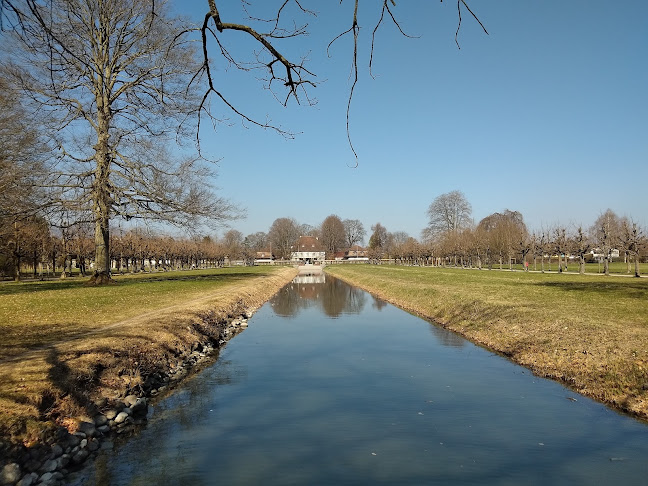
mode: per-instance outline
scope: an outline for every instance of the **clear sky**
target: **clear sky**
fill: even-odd
[[[454,38],[457,22],[456,2],[399,0],[393,10],[405,32],[419,38],[405,39],[389,21],[377,33],[372,80],[368,72],[370,41],[379,2],[361,2],[359,16],[361,31],[359,58],[360,79],[351,107],[351,134],[358,156],[357,168],[345,134],[345,113],[350,84],[352,46],[350,36],[336,42],[327,58],[326,45],[351,24],[352,0],[308,2],[319,12],[312,20],[309,38],[284,43],[286,56],[308,55],[311,67],[323,83],[311,91],[319,103],[314,107],[296,105],[293,99],[285,109],[246,74],[243,78],[216,58],[218,86],[232,101],[258,119],[270,118],[288,130],[300,132],[294,140],[287,140],[273,132],[246,126],[222,109],[231,122],[203,132],[203,148],[212,157],[220,159],[216,181],[220,194],[247,208],[247,218],[230,225],[244,234],[267,230],[276,218],[287,217],[316,226],[329,214],[362,221],[367,231],[378,221],[390,231],[404,231],[417,238],[427,223],[426,209],[436,196],[454,190],[462,191],[472,205],[475,222],[492,213],[506,209],[521,211],[530,230],[555,224],[589,226],[607,207],[647,227],[648,216],[648,1],[612,2],[608,0],[473,0],[468,3],[489,31],[487,36],[465,10],[457,48]],[[239,32],[224,33],[234,53],[249,51],[250,45]],[[240,3],[229,0],[222,21],[241,22]],[[205,0],[197,1],[190,14],[200,18],[207,10]]]

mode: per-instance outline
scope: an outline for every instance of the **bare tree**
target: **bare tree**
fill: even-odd
[[[327,252],[330,258],[345,245],[345,228],[341,219],[336,215],[331,215],[325,218],[320,227],[320,240]]]
[[[604,268],[604,274],[609,276],[609,264],[611,260],[613,250],[618,246],[621,231],[619,217],[610,209],[608,209],[598,217],[590,230],[591,236],[598,245],[598,253],[603,254]]]
[[[244,240],[243,235],[240,231],[233,229],[229,229],[224,235],[222,239],[221,243],[224,247],[230,260],[238,259],[242,254]]]
[[[349,248],[356,244],[363,242],[366,235],[366,231],[361,221],[357,220],[345,219],[343,222],[345,233],[345,242],[347,247]]]
[[[525,245],[522,243],[527,239],[528,233],[521,214],[517,211],[511,211],[507,209],[501,213],[494,213],[482,219],[478,225],[478,230],[484,232],[488,241],[488,246],[491,251],[498,255],[500,269],[502,269],[503,260],[506,255],[508,261],[509,269],[512,269],[512,259],[518,250]]]
[[[49,228],[41,229],[43,222],[41,216],[45,205],[46,193],[42,187],[42,180],[45,174],[45,165],[48,148],[42,139],[39,120],[22,107],[20,93],[13,85],[9,83],[3,73],[0,77],[0,265],[16,279],[20,279],[20,268],[23,259],[30,255],[34,261],[41,245],[29,235],[38,237],[40,232],[49,234]]]
[[[110,219],[115,216],[126,218],[151,218],[175,224],[191,224],[201,219],[222,220],[232,217],[232,206],[214,195],[208,183],[211,168],[200,159],[179,149],[173,155],[166,147],[194,133],[198,100],[194,100],[187,88],[199,64],[190,40],[180,34],[189,28],[182,21],[167,14],[164,1],[152,3],[148,0],[54,0],[43,3],[33,0],[5,1],[5,13],[10,12],[14,28],[5,34],[3,40],[11,45],[11,59],[5,56],[4,65],[30,97],[35,107],[52,121],[52,133],[59,147],[59,161],[48,185],[59,190],[58,203],[76,211],[85,211],[92,215],[95,228],[95,283],[110,281]]]
[[[311,225],[307,223],[302,224],[298,225],[299,233],[300,236],[311,236],[316,238],[320,238],[320,227],[316,227]]]
[[[540,243],[540,238],[537,232],[533,231],[530,235],[528,239],[528,244],[529,252],[533,260],[534,271],[537,270],[537,257],[540,256],[542,257],[542,251]]]
[[[558,225],[554,227],[553,234],[553,238],[554,250],[558,257],[558,270],[561,274],[566,268],[567,252],[568,244],[567,229],[563,226]]]
[[[640,277],[639,256],[641,244],[643,237],[643,231],[638,227],[636,223],[624,218],[621,223],[620,234],[620,240],[627,254],[628,274],[630,267],[630,263],[631,257],[634,262],[634,277]]]
[[[272,224],[268,233],[268,238],[272,247],[271,250],[278,258],[286,258],[290,257],[291,251],[291,247],[295,246],[300,235],[298,222],[291,218],[278,218]]]
[[[386,250],[388,243],[388,234],[386,228],[379,223],[377,223],[371,227],[372,234],[369,240],[369,255],[372,260],[378,260],[382,258]]]
[[[88,223],[82,223],[73,226],[71,229],[72,243],[73,251],[76,256],[77,265],[79,269],[81,276],[86,276],[87,268],[87,260],[92,257],[93,249],[94,251],[93,230],[92,225]],[[122,241],[123,235],[120,231],[120,244]],[[121,254],[119,261],[121,265]]]
[[[5,230],[5,235],[0,241],[0,253],[4,253],[7,258],[5,265],[11,267],[10,271],[15,281],[21,281],[21,271],[24,260],[32,256],[32,261],[35,266],[42,249],[42,240],[49,237],[49,227],[46,221],[42,218],[34,216],[17,219]]]
[[[585,256],[590,252],[591,248],[591,242],[590,240],[583,230],[581,225],[576,229],[576,234],[570,238],[570,244],[572,251],[578,255],[579,259],[579,274],[585,274]]]
[[[245,237],[243,242],[243,246],[255,252],[267,249],[268,241],[268,235],[264,232],[256,232]]]
[[[445,232],[458,230],[470,227],[472,224],[471,213],[472,215],[472,207],[465,197],[462,192],[456,190],[436,197],[428,208],[427,213],[429,220],[428,226],[424,231],[425,237],[430,238],[437,237]]]
[[[37,117],[27,111],[22,104],[21,94],[15,85],[8,82],[7,73],[0,73],[0,218],[18,218],[32,214],[43,205],[42,178],[45,173],[45,164],[49,149],[42,136],[42,128]]]
[[[487,256],[487,250],[488,246],[487,242],[487,238],[484,237],[484,233],[477,228],[468,230],[464,232],[469,241],[470,250],[475,260],[475,264],[478,269],[482,270],[484,260]]]

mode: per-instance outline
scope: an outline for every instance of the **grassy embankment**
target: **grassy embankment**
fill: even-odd
[[[144,374],[173,366],[198,343],[213,338],[210,324],[261,305],[296,274],[294,268],[242,267],[226,269],[115,276],[117,285],[101,287],[86,287],[82,279],[0,284],[0,435],[28,443],[35,441],[53,420],[74,427],[73,418],[83,414],[91,400],[136,389]]]
[[[415,312],[494,350],[529,368],[537,375],[557,379],[576,391],[624,411],[648,420],[648,279],[562,274],[552,274],[392,266],[341,265],[327,267],[327,273],[339,277],[405,309]]]

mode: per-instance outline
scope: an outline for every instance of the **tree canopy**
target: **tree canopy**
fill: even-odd
[[[182,34],[191,28],[182,20],[169,15],[164,1],[154,3],[148,0],[52,0],[44,3],[36,0],[6,1],[4,14],[10,13],[13,28],[4,33],[3,39],[11,49],[2,59],[3,68],[27,96],[32,104],[49,122],[49,133],[58,147],[58,158],[47,183],[53,195],[53,202],[95,224],[95,269],[100,282],[108,278],[110,271],[110,221],[112,217],[152,219],[174,224],[190,225],[197,222],[230,219],[234,214],[233,208],[225,201],[216,197],[210,185],[211,168],[194,153],[183,151],[181,142],[192,139],[196,131],[198,99],[190,88],[193,76],[201,67],[191,39]]]
[[[455,190],[436,197],[428,208],[427,213],[429,220],[428,225],[424,231],[424,235],[428,238],[432,238],[437,237],[445,232],[458,230],[467,228],[472,225],[472,207],[462,192]]]

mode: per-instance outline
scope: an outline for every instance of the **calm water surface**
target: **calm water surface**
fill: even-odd
[[[461,338],[329,277],[323,283],[312,277],[303,277],[285,288],[251,318],[248,329],[226,345],[215,365],[192,378],[172,395],[156,404],[148,425],[137,437],[104,452],[91,468],[75,480],[77,484],[115,485],[184,484],[188,485],[471,484],[535,485],[560,484],[648,484],[648,426],[578,395],[553,382],[534,377],[528,371]]]

